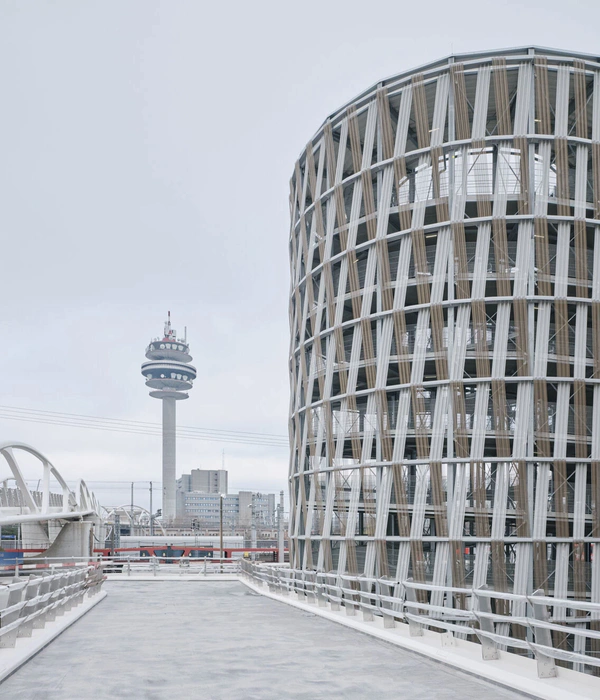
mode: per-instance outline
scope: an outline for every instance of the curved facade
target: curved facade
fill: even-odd
[[[443,587],[489,587],[524,594],[540,588],[559,597],[600,600],[600,549],[592,555],[600,530],[600,59],[534,47],[454,57],[384,80],[329,117],[301,154],[291,179],[291,464],[291,567],[426,582]]]

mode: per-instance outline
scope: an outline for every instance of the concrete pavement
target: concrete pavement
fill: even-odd
[[[327,620],[255,594],[239,582],[205,582],[196,586],[176,582],[105,582],[108,597],[0,686],[1,700],[102,700],[128,698],[139,700],[201,699],[212,700],[346,699],[475,700],[507,700],[525,697],[515,692],[505,690]]]

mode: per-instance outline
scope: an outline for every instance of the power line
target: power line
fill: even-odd
[[[109,418],[103,418],[78,414],[72,414],[4,406],[0,406],[0,419],[56,425],[141,435],[158,436],[162,435],[162,425],[155,423]],[[288,448],[288,440],[283,436],[268,434],[239,431],[228,431],[181,426],[177,430],[178,437],[185,439],[199,440],[282,448]]]
[[[8,411],[70,418],[81,420],[86,419],[114,423],[125,423],[134,426],[158,427],[162,427],[159,423],[102,417],[83,414],[77,414],[15,407],[0,405],[0,410],[4,410]],[[231,431],[209,428],[209,429],[190,426],[180,426],[180,429],[195,431],[208,432],[220,434],[231,434],[274,438],[287,441],[287,436],[277,434],[259,433],[243,431]]]
[[[0,417],[4,419],[54,425],[60,425],[66,427],[74,427],[142,435],[160,437],[162,433],[160,428],[156,429],[140,430],[128,428],[126,424],[122,427],[110,425],[104,425],[100,423],[83,423],[72,421],[59,420],[33,416],[29,417],[9,415],[0,412]],[[177,435],[182,438],[187,439],[212,441],[242,444],[262,445],[276,447],[287,447],[287,443],[271,440],[260,440],[240,439],[235,436],[216,435],[197,433],[187,433],[177,429]]]
[[[160,437],[162,431],[156,430],[132,430],[125,427],[122,428],[95,424],[83,424],[79,423],[54,420],[46,420],[42,418],[32,417],[20,417],[7,415],[0,413],[0,419],[39,423],[44,424],[57,425],[74,428],[73,427],[141,435]],[[266,441],[243,439],[235,439],[235,437],[206,435],[198,435],[182,433],[177,431],[178,437],[185,439],[221,442],[237,444],[246,444],[260,446],[283,448],[287,448],[287,444],[282,442]]]

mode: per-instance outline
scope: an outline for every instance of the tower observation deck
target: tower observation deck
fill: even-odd
[[[142,364],[141,371],[146,380],[146,385],[151,389],[150,396],[162,400],[163,430],[163,470],[162,474],[163,488],[162,511],[164,521],[175,518],[176,468],[176,401],[187,399],[189,390],[193,387],[193,381],[196,377],[196,368],[190,364],[192,359],[187,342],[187,333],[178,340],[176,331],[171,327],[171,319],[169,310],[162,338],[152,339],[145,352],[148,361]]]

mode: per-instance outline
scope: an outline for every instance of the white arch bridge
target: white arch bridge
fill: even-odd
[[[0,461],[0,526],[19,525],[21,529],[21,538],[24,548],[42,550],[45,557],[86,557],[91,555],[95,545],[104,542],[104,526],[100,505],[83,480],[79,481],[76,491],[72,491],[56,468],[45,455],[29,445],[16,442],[0,443],[0,455],[5,459]],[[17,458],[20,452],[35,457],[40,476],[37,489],[31,490],[28,486]],[[58,492],[51,491],[51,484],[58,485]]]

